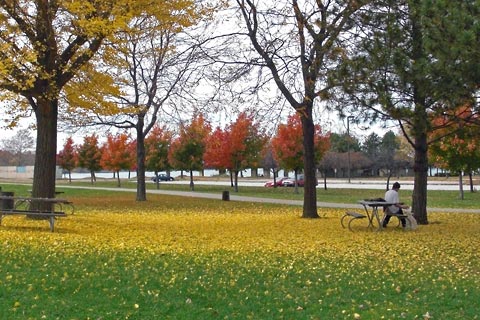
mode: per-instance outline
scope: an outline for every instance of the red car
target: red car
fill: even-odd
[[[288,187],[294,187],[295,185],[295,180],[294,178],[290,178],[283,181],[283,186]],[[303,174],[299,174],[297,177],[297,186],[299,187],[303,187],[304,185],[304,176]],[[318,179],[316,182],[316,185],[318,185]]]
[[[282,187],[284,185],[283,183],[285,180],[292,179],[288,177],[283,177],[285,178],[280,178],[275,180],[275,183],[277,187]],[[274,187],[274,182],[273,180],[265,183],[265,187]]]

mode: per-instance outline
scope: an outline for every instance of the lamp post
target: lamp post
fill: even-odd
[[[347,165],[348,183],[351,183],[351,166],[350,149],[350,136],[349,125],[350,119],[351,119],[355,118],[352,116],[348,116],[347,119],[347,155],[348,161]]]

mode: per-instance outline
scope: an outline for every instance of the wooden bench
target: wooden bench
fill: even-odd
[[[63,217],[67,216],[64,212],[56,211],[46,212],[34,210],[7,209],[0,209],[0,226],[4,217],[10,215],[23,215],[31,217],[44,218],[44,219],[49,221],[50,229],[51,232],[54,232],[54,228],[55,220],[58,217]]]
[[[347,225],[350,231],[353,231],[351,227],[351,223],[355,220],[360,219],[367,218],[367,215],[356,212],[351,211],[347,211],[341,218],[341,224],[343,228],[346,228],[344,220],[347,219],[349,219],[348,224],[349,225]]]
[[[74,214],[75,208],[73,202],[66,199],[58,198],[43,198],[21,197],[12,197],[15,201],[14,208],[19,209],[28,210],[30,205],[34,201],[40,201],[46,203],[50,203],[54,206],[57,206],[57,209],[60,211],[71,214]],[[62,193],[64,192],[56,192],[56,194]],[[0,197],[1,199],[6,197]],[[68,209],[68,213],[67,210],[64,209]]]

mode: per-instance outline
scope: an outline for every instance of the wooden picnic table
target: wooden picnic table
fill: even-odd
[[[63,210],[63,205],[71,206],[73,214],[74,207],[72,202],[66,199],[56,198],[19,197],[2,195],[0,198],[2,201],[2,206],[0,209],[0,226],[4,217],[10,215],[24,215],[30,217],[43,218],[49,221],[50,228],[51,232],[54,232],[54,228],[55,220],[59,217],[64,217],[68,215]],[[55,209],[57,206],[58,210]]]
[[[14,201],[14,208],[19,209],[26,209],[31,207],[32,203],[39,200],[44,203],[50,203],[53,207],[57,207],[58,211],[63,211],[69,214],[74,214],[75,208],[73,202],[69,200],[62,198],[42,198],[26,197],[22,197],[16,196],[18,197],[13,197]],[[57,193],[55,194],[64,193],[62,192]]]

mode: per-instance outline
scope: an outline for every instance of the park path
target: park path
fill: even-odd
[[[267,203],[303,206],[303,200],[291,200],[255,197],[241,196],[235,195],[230,192],[229,199],[232,201]],[[147,194],[158,194],[196,198],[215,199],[222,200],[222,194],[187,191],[159,190],[147,190]],[[363,209],[362,205],[354,203],[348,204],[343,203],[317,202],[318,208],[354,209]],[[480,209],[467,209],[445,208],[440,208],[428,207],[427,211],[438,212],[465,213],[475,213],[480,214]],[[118,191],[135,193],[137,189],[121,188],[94,187],[95,189],[111,191]],[[62,185],[62,188],[91,189],[93,187],[88,187],[70,186]]]

